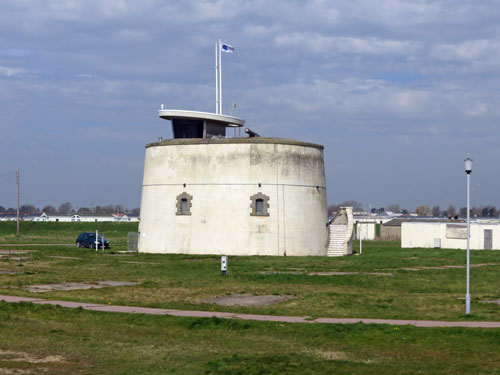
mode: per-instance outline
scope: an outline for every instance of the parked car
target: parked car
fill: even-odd
[[[76,246],[78,247],[95,248],[96,242],[96,233],[94,232],[84,232],[79,235],[76,240]],[[104,246],[106,249],[109,248],[109,243],[107,239],[102,237],[100,234],[98,237],[98,247],[102,249],[102,241],[104,241]]]

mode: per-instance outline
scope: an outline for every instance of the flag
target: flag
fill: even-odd
[[[227,44],[221,42],[221,51],[228,53],[233,53],[234,51],[234,47]]]

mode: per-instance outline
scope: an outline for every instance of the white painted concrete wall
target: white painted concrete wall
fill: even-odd
[[[147,145],[142,193],[139,252],[242,255],[291,255],[325,255],[327,243],[327,210],[323,154],[322,147],[294,141],[264,138],[244,138],[240,139],[176,139]],[[250,216],[251,196],[259,192],[269,197],[269,216]],[[176,215],[177,196],[185,192],[192,196],[191,216]]]
[[[434,248],[434,238],[439,238],[441,241],[441,248],[458,249],[467,249],[466,235],[464,238],[451,238],[450,233],[447,229],[447,223],[421,223],[403,222],[401,232],[401,248],[413,248],[417,247],[424,248]],[[492,244],[493,249],[500,249],[500,225],[496,224],[470,223],[470,249],[475,249],[477,250],[484,249],[484,229],[492,229]],[[465,223],[463,228],[466,228]]]

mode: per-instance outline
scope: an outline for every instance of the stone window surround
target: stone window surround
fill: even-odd
[[[185,192],[183,192],[183,193],[177,196],[176,203],[176,215],[191,215],[191,211],[192,203],[193,196],[192,196]],[[187,202],[187,210],[183,213],[182,206],[182,201],[184,198]]]
[[[268,217],[269,215],[269,203],[270,197],[260,192],[256,194],[255,194],[250,197],[251,202],[250,206],[251,210],[250,215],[253,216],[261,216]],[[257,204],[256,204],[258,199],[261,199],[263,202],[262,208],[262,212],[260,213],[257,212]]]

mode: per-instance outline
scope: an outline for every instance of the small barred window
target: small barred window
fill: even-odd
[[[176,211],[176,215],[191,215],[192,199],[193,197],[185,192],[177,196]]]
[[[251,202],[250,206],[251,210],[250,216],[269,216],[269,202],[270,198],[267,196],[259,192],[259,193],[255,194],[250,197]]]

